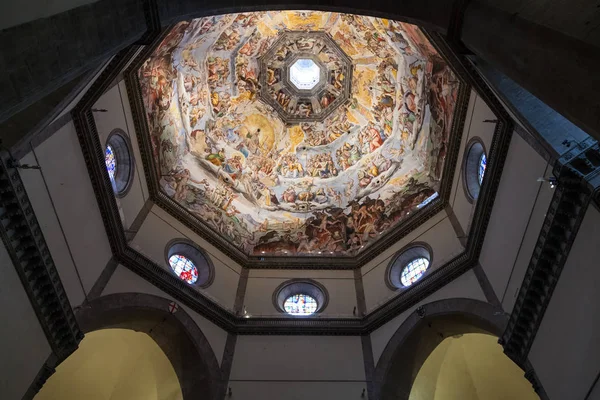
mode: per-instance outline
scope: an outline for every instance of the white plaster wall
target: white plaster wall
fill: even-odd
[[[369,312],[401,293],[402,289],[394,291],[388,288],[385,282],[385,274],[388,265],[392,260],[397,251],[412,242],[424,242],[431,246],[433,253],[433,259],[427,273],[430,273],[461,253],[464,249],[459,240],[445,211],[442,211],[417,229],[396,243],[362,268],[363,280],[367,310]]]
[[[499,298],[502,304],[504,310],[508,313],[512,312],[515,303],[528,266],[539,236],[549,206],[551,202],[554,190],[550,188],[549,184],[545,182],[539,184],[537,197],[535,203],[531,206],[532,210],[529,219],[523,238],[518,250],[516,259],[510,275],[509,280],[504,295]],[[546,169],[545,177],[552,175],[552,169],[549,164]]]
[[[118,199],[118,203],[122,210],[125,217],[124,226],[126,230],[132,224],[148,197],[148,193],[147,184],[142,164],[139,146],[134,126],[126,88],[124,81],[120,81],[100,97],[93,108],[106,109],[108,112],[98,112],[94,113],[94,117],[101,145],[105,148],[108,137],[113,130],[118,128],[124,131],[127,135],[131,143],[135,165],[133,180],[131,187],[126,196]]]
[[[242,400],[277,399],[307,399],[322,400],[359,398],[363,388],[366,388],[361,343],[360,337],[332,336],[238,336],[229,385],[232,389],[233,398]]]
[[[591,388],[600,369],[600,279],[600,271],[598,261],[600,257],[600,212],[590,205],[586,214],[544,316],[530,351],[529,358],[550,399],[584,399],[587,392]]]
[[[472,91],[467,112],[461,145],[454,177],[453,180],[453,187],[450,199],[450,203],[459,222],[466,233],[468,233],[475,203],[470,203],[465,195],[463,179],[463,163],[467,144],[471,138],[478,137],[483,141],[488,157],[496,124],[482,122],[485,120],[493,120],[497,118],[481,97],[479,97],[475,91]]]
[[[7,251],[3,244],[0,240],[0,305],[0,318],[3,322],[0,327],[0,399],[21,399],[51,353],[51,349],[44,333]]]
[[[324,382],[316,381],[283,382],[271,381],[230,381],[229,385],[232,389],[232,395],[231,399],[248,400],[266,400],[274,399],[297,400],[344,400],[353,399],[362,400],[361,394],[366,387],[366,382],[337,382],[328,381]]]
[[[198,290],[225,308],[232,310],[239,281],[239,275],[241,271],[241,267],[184,226],[158,207],[154,206],[144,221],[140,229],[131,243],[132,247],[151,259],[166,270],[171,272],[170,266],[168,266],[165,257],[165,249],[170,240],[186,238],[196,243],[204,249],[214,264],[215,276],[213,283],[207,288]]]
[[[545,175],[547,165],[546,161],[518,135],[513,134],[509,150],[502,175],[480,257],[480,262],[498,298],[503,299],[512,270],[518,255],[520,246],[525,234],[531,212],[540,188],[541,183],[536,180]],[[528,249],[522,249],[525,255]]]
[[[29,154],[23,158],[23,162],[34,164],[38,163],[42,170],[22,170],[21,175],[27,191],[42,226],[42,231],[47,241],[72,305],[78,305],[81,301],[82,292],[81,285],[88,293],[112,255],[93,189],[87,171],[73,123],[69,122]]]
[[[309,278],[317,281],[325,287],[329,294],[329,302],[326,308],[316,316],[323,317],[353,317],[353,309],[357,303],[353,271],[331,271],[309,270],[250,270],[248,280],[244,304],[247,312],[253,316],[283,316],[275,308],[272,301],[272,296],[278,286],[289,279],[302,278]]]
[[[434,293],[405,311],[378,329],[371,333],[372,346],[375,364],[377,363],[382,353],[390,339],[397,330],[410,314],[419,306],[443,299],[456,298],[470,298],[486,302],[486,298],[476,277],[473,271],[470,270]]]
[[[55,212],[50,195],[45,185],[40,171],[30,169],[20,171],[21,178],[25,186],[28,197],[31,203],[37,219],[58,272],[62,283],[70,303],[74,307],[79,305],[85,300],[85,293],[77,275],[77,270],[70,253],[69,244],[63,234],[57,214]],[[20,162],[24,164],[36,165],[36,161],[33,154],[29,152]]]
[[[144,293],[154,295],[171,300],[175,300],[172,297],[159,289],[122,265],[118,266],[102,293],[103,296],[116,293]],[[188,307],[177,302],[191,317],[196,323],[206,337],[216,356],[218,363],[221,363],[224,349],[228,333]]]

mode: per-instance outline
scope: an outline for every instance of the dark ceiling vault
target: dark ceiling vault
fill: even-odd
[[[420,25],[431,31],[447,33],[451,42],[463,51],[475,52],[516,82],[594,137],[600,140],[600,123],[598,119],[597,97],[600,81],[595,73],[600,57],[596,35],[574,35],[570,32],[577,24],[548,28],[533,17],[519,14],[517,10],[503,10],[486,5],[481,0],[401,1],[392,2],[381,0],[367,3],[354,0],[339,2],[308,0],[300,2],[263,1],[259,4],[251,1],[211,0],[200,3],[194,0],[122,0],[117,7],[112,6],[112,0],[100,0],[47,18],[40,19],[4,30],[0,35],[3,57],[0,61],[0,68],[7,72],[2,79],[3,94],[0,104],[0,126],[3,131],[13,129],[4,123],[8,118],[52,93],[132,43],[149,44],[154,33],[175,22],[192,18],[231,12],[292,9],[306,9],[345,12],[399,20]],[[580,32],[597,25],[598,15],[589,12],[593,5],[569,11],[570,21],[590,21]],[[563,12],[568,5],[552,4],[544,14],[549,19]],[[16,134],[6,146],[11,147],[23,136]]]

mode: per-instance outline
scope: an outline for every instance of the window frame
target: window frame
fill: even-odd
[[[118,128],[110,133],[106,141],[103,150],[104,158],[106,162],[106,150],[109,145],[112,149],[115,161],[115,173],[113,179],[111,180],[105,164],[105,168],[114,193],[116,197],[121,198],[125,197],[131,188],[134,179],[135,171],[135,161],[130,140],[126,132]]]
[[[199,288],[207,288],[213,283],[215,275],[214,266],[211,259],[205,250],[189,239],[173,239],[165,247],[165,260],[168,271],[181,282],[186,285]],[[169,260],[174,255],[180,255],[189,259],[194,265],[198,272],[198,277],[195,283],[189,283],[178,276],[172,267]]]
[[[462,184],[465,196],[472,205],[479,197],[481,188],[482,188],[485,181],[485,175],[488,171],[488,167],[486,166],[486,171],[480,185],[479,178],[479,168],[481,156],[485,155],[487,164],[489,161],[489,156],[483,140],[479,137],[472,137],[465,147],[461,171],[462,179]]]
[[[325,287],[320,283],[311,279],[292,279],[284,282],[279,285],[274,292],[272,298],[273,304],[275,308],[279,313],[283,313],[286,317],[295,318],[308,318],[316,316],[323,311],[327,307],[329,300],[329,295]],[[314,313],[306,315],[297,315],[289,314],[285,309],[284,304],[289,298],[298,294],[303,294],[311,297],[317,302],[317,307]]]
[[[385,280],[387,287],[394,291],[405,290],[413,287],[420,282],[432,271],[433,263],[433,251],[430,245],[424,242],[413,242],[396,252],[395,254],[391,259],[386,269]],[[401,278],[402,273],[411,261],[413,261],[418,258],[425,258],[429,262],[428,267],[423,273],[420,278],[410,285],[407,286],[402,283]]]

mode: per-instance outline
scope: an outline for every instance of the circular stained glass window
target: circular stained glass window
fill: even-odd
[[[193,284],[197,281],[198,277],[198,270],[193,262],[188,258],[182,255],[174,254],[168,258],[169,263],[172,269],[178,277],[189,284]]]
[[[310,315],[316,312],[318,305],[315,299],[310,296],[303,294],[296,294],[287,298],[284,304],[284,309],[288,314],[292,315],[296,315],[305,316]]]
[[[106,147],[105,154],[105,162],[108,173],[111,180],[112,181],[114,181],[114,177],[116,173],[117,163],[114,151],[111,145],[107,145]]]
[[[129,140],[123,130],[115,129],[108,137],[104,153],[105,159],[105,165],[114,191],[118,198],[125,196],[129,189],[133,180],[134,165],[134,161],[131,155]]]
[[[485,153],[482,153],[479,161],[478,176],[478,180],[480,185],[482,184],[486,168],[487,161]]]
[[[423,257],[419,257],[409,262],[404,268],[401,273],[401,283],[406,287],[410,286],[421,278],[429,266],[429,260]]]
[[[289,74],[290,80],[298,89],[305,90],[309,90],[315,87],[320,82],[320,68],[312,59],[299,59],[290,67]]]

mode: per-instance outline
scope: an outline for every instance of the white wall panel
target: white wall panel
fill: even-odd
[[[318,316],[329,317],[353,317],[353,309],[356,305],[356,297],[355,284],[352,271],[329,271],[293,270],[287,271],[265,270],[251,270],[249,276],[244,304],[247,312],[254,316],[281,316],[275,308],[272,301],[272,296],[278,286],[289,279],[300,278],[309,278],[317,281],[325,287],[329,294],[329,302],[327,306]],[[347,276],[341,279],[341,275]]]
[[[492,212],[480,258],[480,262],[487,276],[499,299],[503,298],[521,243],[524,237],[530,214],[541,184],[537,179],[545,174],[547,164],[545,160],[518,135],[513,134],[499,187]]]
[[[513,266],[507,286],[504,294],[499,298],[502,303],[503,309],[508,313],[512,312],[515,303],[528,266],[540,233],[549,206],[551,202],[554,191],[547,182],[539,184],[539,191],[536,198],[535,204],[532,205],[532,210],[522,242],[519,248],[517,257]],[[547,166],[546,177],[552,175],[551,166]]]
[[[486,302],[486,298],[473,271],[469,270],[458,278],[448,284],[423,300],[396,317],[386,324],[371,333],[372,346],[375,364],[377,363],[382,353],[390,339],[396,331],[406,319],[418,306],[430,303],[439,300],[453,298],[470,298]]]
[[[298,400],[342,400],[355,399],[359,400],[363,399],[361,396],[363,389],[366,389],[366,382],[360,382],[280,382],[230,381],[229,385],[232,389],[232,399],[243,400],[269,400],[273,399]]]
[[[117,293],[144,293],[153,295],[172,300],[173,298],[142,278],[123,266],[119,265],[102,293],[102,296]],[[184,305],[180,305],[190,316],[196,323],[206,337],[212,348],[216,356],[217,360],[220,364],[222,360],[222,356],[226,341],[227,336],[227,332],[194,311]]]
[[[550,399],[583,399],[592,386],[600,368],[600,278],[600,270],[598,260],[600,260],[600,213],[590,205],[586,214],[544,316],[530,351],[529,358]]]
[[[40,166],[58,217],[63,229],[76,266],[86,292],[90,290],[112,255],[97,203],[73,124],[71,121],[38,147],[34,151]],[[50,240],[56,253],[57,261],[64,262],[59,271],[67,272],[64,276],[70,287],[70,294],[76,293],[71,284],[73,279],[68,259],[60,245],[58,237]],[[29,184],[26,189],[43,197],[40,179],[34,176],[41,171],[29,170],[23,176]],[[52,224],[52,218],[48,216],[47,234],[48,238],[58,234],[57,224]],[[42,213],[49,212],[48,204],[43,205],[44,200],[40,197],[38,204]],[[80,301],[76,294],[74,300]]]
[[[361,339],[357,336],[252,336],[241,336],[237,338],[236,349],[230,377],[231,381],[243,380],[248,381],[264,380],[271,381],[300,381],[304,380],[325,381],[365,381]]]
[[[466,145],[470,138],[471,125],[474,114],[475,102],[483,102],[478,96],[476,92],[472,89],[469,101],[458,157],[454,175],[452,189],[450,197],[450,204],[453,209],[456,216],[465,232],[467,231],[471,217],[473,206],[467,199],[463,189],[462,168]]]
[[[0,240],[0,305],[0,318],[3,322],[0,328],[0,341],[1,345],[0,364],[0,397],[7,400],[12,399],[21,399],[48,357],[51,353],[51,349],[44,332],[40,324],[3,243]]]
[[[165,260],[165,250],[168,243],[174,239],[188,238],[196,243],[205,250],[213,262],[215,270],[215,277],[213,283],[207,288],[198,290],[218,303],[223,307],[232,310],[239,281],[239,272],[241,268],[217,250],[202,240],[196,235],[182,226],[179,222],[155,206],[146,218],[142,226],[133,240],[131,246],[147,256],[168,271],[172,271]]]
[[[136,136],[125,86],[123,80],[119,84],[114,86],[101,96],[94,106],[95,108],[108,110],[105,112],[98,112],[94,113],[94,117],[101,145],[105,148],[108,137],[113,130],[118,128],[125,132],[131,143],[135,169],[131,187],[125,196],[117,200],[125,216],[124,226],[127,228],[132,224],[148,197],[146,178],[143,170],[142,163]]]
[[[366,267],[362,267],[363,275],[363,280],[367,309],[369,312],[378,306],[401,293],[401,290],[393,291],[386,286],[385,281],[385,275],[388,264],[391,262],[394,255],[399,249],[414,241],[424,242],[431,246],[433,253],[433,259],[428,272],[433,271],[461,253],[464,249],[458,239],[450,221],[446,216],[445,210],[417,230],[421,234],[409,235],[393,246],[393,252],[385,251],[387,257],[377,261],[379,262],[374,266],[370,263],[370,268]],[[427,228],[425,227],[434,221],[434,225]]]
[[[78,277],[74,262],[70,254],[68,244],[62,231],[49,194],[45,185],[40,171],[32,169],[20,170],[20,175],[23,182],[37,219],[58,272],[62,283],[70,303],[74,307],[80,305],[85,298],[84,290]],[[32,153],[28,153],[20,162],[26,164],[35,165],[36,161]]]

